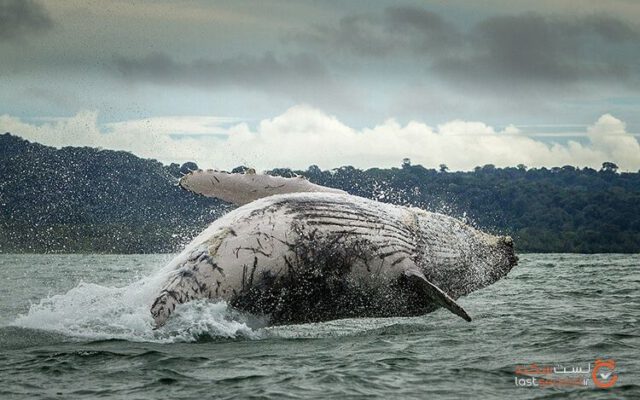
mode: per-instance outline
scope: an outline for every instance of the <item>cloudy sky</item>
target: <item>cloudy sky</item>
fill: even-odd
[[[230,168],[242,164],[259,168],[355,165],[359,167],[397,166],[405,156],[430,168],[445,162],[452,169],[469,169],[482,164],[544,166],[598,166],[604,161],[616,161],[625,171],[640,169],[640,2],[633,0],[489,0],[481,2],[449,0],[399,1],[237,1],[0,0],[0,130],[54,146],[83,145],[126,150],[165,162],[195,161],[202,167]]]

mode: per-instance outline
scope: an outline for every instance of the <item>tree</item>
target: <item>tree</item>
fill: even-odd
[[[238,166],[232,169],[231,173],[240,173],[244,174],[250,168],[243,165],[242,166]]]
[[[189,173],[189,172],[198,170],[198,167],[196,163],[194,162],[188,161],[190,162],[185,162],[180,168],[180,172],[184,175]]]
[[[482,171],[485,172],[493,172],[497,169],[496,168],[494,164],[486,164],[482,167]]]
[[[615,173],[616,173],[619,167],[614,163],[612,162],[604,162],[600,171],[600,172]]]
[[[289,168],[275,168],[267,172],[267,174],[270,175],[275,176],[279,176],[289,178],[297,176],[297,174]]]
[[[521,171],[525,171],[527,170],[527,166],[524,164],[518,164],[517,167],[517,169]]]
[[[407,168],[411,166],[411,162],[410,158],[403,158],[402,163],[402,168]]]
[[[174,177],[179,178],[183,175],[180,171],[180,165],[176,163],[171,163],[170,165],[166,167],[166,169],[169,173],[170,175]]]
[[[440,164],[439,167],[439,171],[442,173],[446,173],[449,169],[446,164]]]

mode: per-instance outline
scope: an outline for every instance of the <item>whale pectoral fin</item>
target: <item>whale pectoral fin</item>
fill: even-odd
[[[459,305],[448,295],[438,287],[429,281],[422,272],[414,269],[410,269],[403,271],[408,280],[414,284],[419,290],[431,300],[438,305],[445,308],[469,322],[471,321],[471,318],[463,308]]]
[[[180,295],[176,292],[172,290],[168,290],[164,289],[154,301],[150,310],[155,323],[154,329],[162,327],[175,309],[176,305],[185,302],[180,299]]]
[[[212,262],[206,253],[197,253],[195,257],[170,274],[161,291],[152,304],[150,310],[155,323],[155,329],[164,325],[169,317],[174,311],[177,305],[188,302],[192,300],[212,298],[214,295],[214,287],[211,283],[214,272],[222,273],[222,269]]]
[[[205,171],[197,170],[183,176],[179,182],[179,186],[186,190],[209,197],[217,198],[236,205],[242,205],[261,198],[279,194],[305,192],[325,192],[346,194],[343,190],[316,185],[301,177],[288,178],[261,174],[256,174],[253,169],[244,174],[210,170]]]

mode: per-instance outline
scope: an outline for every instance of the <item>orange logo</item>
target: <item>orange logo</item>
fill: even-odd
[[[609,388],[613,386],[616,382],[618,378],[618,375],[614,373],[615,367],[615,360],[601,360],[597,359],[595,363],[594,369],[592,371],[592,378],[594,383],[596,387],[601,388]]]

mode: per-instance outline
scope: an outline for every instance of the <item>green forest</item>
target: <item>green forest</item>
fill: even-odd
[[[181,174],[198,167],[193,163],[164,165],[157,161],[139,158],[127,152],[73,147],[58,149],[28,142],[13,135],[0,135],[0,252],[54,253],[61,252],[142,253],[177,251],[208,224],[231,209],[230,205],[181,190],[176,184]],[[598,169],[568,166],[545,168],[478,166],[473,171],[452,172],[443,164],[436,169],[415,165],[406,159],[400,160],[398,168],[361,170],[350,166],[325,171],[313,165],[303,171],[283,168],[271,170],[269,174],[286,176],[303,175],[314,183],[343,189],[352,194],[396,204],[408,205],[457,217],[478,228],[494,233],[512,235],[519,252],[640,253],[640,173],[620,172],[614,162],[606,162]],[[246,168],[239,166],[234,171],[239,172]]]

